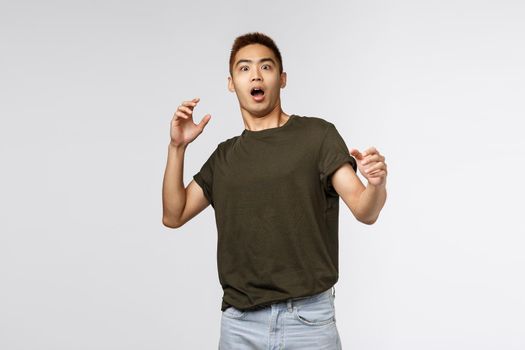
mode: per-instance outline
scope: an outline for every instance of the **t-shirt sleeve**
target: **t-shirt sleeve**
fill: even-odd
[[[331,182],[331,177],[336,170],[345,163],[350,163],[355,172],[357,169],[357,164],[355,159],[350,154],[345,142],[333,124],[330,122],[326,131],[320,148],[319,157],[319,163],[320,179],[325,192],[334,196],[338,196],[338,194],[335,190]]]
[[[202,189],[205,196],[212,206],[214,206],[213,197],[213,176],[214,172],[215,160],[217,153],[217,149],[215,149],[206,161],[202,166],[200,170],[192,177]]]

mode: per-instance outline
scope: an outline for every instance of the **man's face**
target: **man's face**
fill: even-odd
[[[265,116],[275,109],[280,103],[280,89],[286,85],[286,73],[279,74],[279,64],[272,50],[265,46],[260,44],[252,44],[244,47],[237,52],[232,69],[232,76],[228,78],[228,88],[231,92],[235,92],[240,103],[240,107],[255,116]],[[257,87],[260,91],[255,90]]]

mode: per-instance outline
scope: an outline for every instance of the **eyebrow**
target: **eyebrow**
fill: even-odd
[[[267,61],[271,61],[274,65],[276,64],[274,60],[272,58],[268,57],[267,57],[259,60],[258,63],[261,63]],[[239,65],[239,64],[244,62],[248,63],[252,63],[254,61],[247,59],[240,59],[235,65],[235,67]]]

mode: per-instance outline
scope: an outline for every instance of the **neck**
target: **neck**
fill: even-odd
[[[251,112],[241,108],[241,112],[244,124],[245,129],[252,131],[259,131],[270,128],[274,128],[282,126],[289,119],[289,115],[283,112],[279,103],[273,110],[268,113],[264,113],[258,114]]]

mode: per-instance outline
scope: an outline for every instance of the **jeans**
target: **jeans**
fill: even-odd
[[[341,342],[336,325],[335,308],[334,302],[335,296],[335,286],[325,291],[308,297],[294,298],[269,305],[261,309],[243,311],[231,306],[222,312],[219,346],[219,350],[342,350]]]

